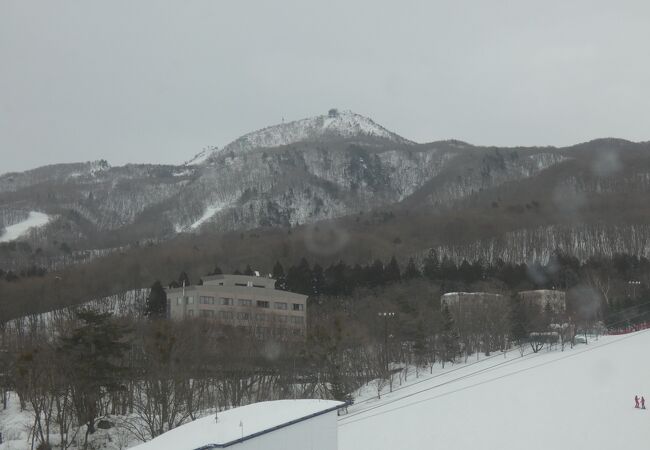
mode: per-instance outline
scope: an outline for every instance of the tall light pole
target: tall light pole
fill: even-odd
[[[395,312],[379,312],[378,315],[381,319],[382,316],[384,319],[384,348],[385,364],[386,374],[389,370],[389,363],[388,340],[388,320],[395,317]]]

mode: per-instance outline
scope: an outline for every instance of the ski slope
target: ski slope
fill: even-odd
[[[501,450],[570,449],[610,450],[617,448],[650,448],[650,412],[634,409],[634,394],[650,397],[650,329],[622,336],[607,336],[562,352],[542,350],[539,354],[528,354],[523,357],[516,351],[482,360],[477,363],[449,368],[444,373],[422,376],[417,382],[376,400],[369,397],[357,401],[339,421],[339,450],[370,449],[374,450],[427,449],[463,450],[476,448]]]
[[[50,221],[50,217],[46,214],[34,211],[31,211],[26,219],[18,223],[6,227],[4,231],[0,236],[0,243],[5,242],[9,242],[17,239],[26,233],[32,228],[36,228],[44,226]]]

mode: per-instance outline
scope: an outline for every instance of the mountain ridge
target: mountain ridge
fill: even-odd
[[[326,115],[319,115],[273,125],[250,132],[241,136],[223,147],[212,152],[206,161],[211,162],[218,153],[227,152],[244,152],[262,148],[270,148],[293,144],[301,141],[316,140],[328,137],[348,138],[355,137],[372,137],[386,140],[401,144],[416,144],[388,130],[371,119],[348,110],[340,111],[333,109]]]
[[[29,241],[44,254],[61,254],[57,246],[65,243],[75,251],[122,247],[136,242],[167,240],[181,233],[292,227],[376,211],[409,210],[442,216],[486,205],[494,214],[493,232],[530,240],[531,234],[515,233],[516,227],[498,229],[499,220],[524,211],[558,211],[577,220],[590,208],[599,208],[588,219],[609,221],[607,210],[619,195],[634,208],[643,211],[642,200],[650,191],[650,143],[635,143],[621,139],[603,138],[567,147],[499,147],[477,146],[453,139],[422,144],[414,143],[355,113],[332,111],[328,114],[272,126],[246,134],[222,148],[207,147],[193,159],[179,165],[139,164],[112,166],[105,161],[55,165],[0,176],[0,228],[13,225],[31,211],[40,211],[55,218],[41,229],[29,234]],[[468,247],[463,243],[436,242],[436,246],[456,254],[487,254],[479,248]],[[512,238],[468,233],[462,239],[484,246]],[[536,224],[528,221],[519,225],[522,229]],[[541,232],[539,242],[550,242]],[[635,244],[633,250],[644,248],[642,244]],[[588,256],[592,250],[586,249],[581,253]]]

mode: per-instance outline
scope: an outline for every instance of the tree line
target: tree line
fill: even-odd
[[[309,294],[307,335],[304,341],[261,340],[252,332],[205,319],[170,321],[163,318],[166,298],[162,282],[154,283],[144,306],[145,315],[122,317],[75,308],[75,315],[55,317],[43,326],[28,320],[23,327],[11,327],[4,323],[0,329],[3,397],[14,391],[22,404],[34,417],[30,434],[35,444],[66,447],[87,444],[96,428],[110,422],[131,438],[146,440],[205,413],[263,400],[305,397],[350,399],[356,389],[372,380],[379,396],[386,386],[391,387],[416,373],[483,354],[504,351],[518,345],[539,351],[545,346],[572,345],[576,331],[594,329],[599,322],[619,323],[647,318],[650,265],[646,259],[625,255],[581,261],[558,253],[546,265],[457,263],[431,252],[419,261],[412,259],[402,266],[396,258],[362,265],[340,261],[323,267],[304,258],[286,268],[278,261],[269,271],[276,279],[278,288]],[[505,301],[489,306],[479,305],[469,315],[461,316],[439,301],[442,294],[458,290],[500,292]],[[567,290],[567,312],[561,315],[548,308],[530,308],[517,301],[516,291],[531,288],[553,288]],[[167,285],[192,284],[191,276],[184,271]],[[238,273],[252,274],[254,265],[248,265]],[[221,273],[218,265],[207,274]],[[193,275],[198,284],[201,276]]]
[[[441,293],[457,291],[485,290],[505,293],[533,289],[555,289],[569,292],[569,301],[579,314],[584,302],[595,301],[601,318],[606,319],[609,314],[641,302],[650,301],[650,259],[633,255],[619,254],[609,257],[592,257],[582,262],[576,258],[556,251],[546,264],[534,263],[511,263],[499,259],[489,265],[480,260],[470,262],[464,259],[459,265],[447,256],[440,257],[433,249],[417,263],[412,257],[402,266],[394,256],[388,261],[375,260],[367,265],[351,265],[341,260],[324,268],[317,262],[310,264],[306,257],[286,269],[277,261],[270,274],[277,280],[276,288],[302,293],[313,298],[351,296],[357,290],[363,288],[374,289],[413,280],[423,280],[437,285]],[[244,273],[252,274],[249,264]]]

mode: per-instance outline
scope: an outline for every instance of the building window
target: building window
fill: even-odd
[[[234,317],[234,313],[231,311],[220,311],[219,314],[220,319],[225,320],[232,320]]]
[[[250,319],[250,315],[249,313],[241,312],[237,314],[237,318],[240,320],[248,320]]]
[[[269,308],[270,306],[269,301],[262,301],[258,300],[256,303],[258,308]]]
[[[250,299],[239,299],[238,301],[238,305],[240,306],[244,306],[248,307],[252,306],[252,300]]]
[[[186,297],[187,299],[187,304],[194,304],[194,297],[192,296]]]
[[[210,305],[214,305],[214,297],[204,296],[200,296],[200,304]]]
[[[201,317],[205,317],[206,318],[210,317],[214,317],[214,311],[212,310],[201,310],[200,313]]]
[[[256,320],[260,322],[262,322],[266,320],[266,315],[264,314],[256,314]]]
[[[303,324],[304,322],[304,318],[301,316],[297,316],[295,317],[291,317],[290,319],[291,323],[296,324]]]
[[[300,329],[293,329],[292,332],[294,336],[301,336],[302,334],[302,330]]]
[[[285,302],[275,302],[274,307],[275,305],[275,309],[283,310],[287,310],[288,304]]]
[[[182,305],[183,303],[183,297],[178,297],[177,300],[177,305]]]
[[[277,315],[279,316],[276,316],[276,320],[281,323],[286,323],[288,319],[288,316],[281,315]]]
[[[235,286],[243,287],[247,287],[247,284],[245,283],[235,283],[234,282]]]
[[[303,311],[304,309],[304,305],[302,304],[298,304],[294,303],[293,306],[293,311]]]
[[[194,311],[190,309],[190,310],[187,311],[187,316],[189,317],[193,317],[194,315]]]
[[[234,304],[234,299],[232,298],[221,298],[220,300],[220,304],[224,306],[233,306]]]

